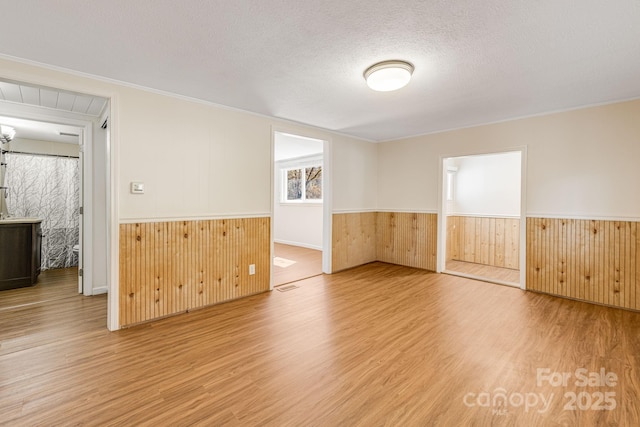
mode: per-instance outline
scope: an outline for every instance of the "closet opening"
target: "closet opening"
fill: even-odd
[[[443,197],[442,206],[444,225],[445,255],[443,272],[511,286],[521,287],[521,272],[524,268],[521,264],[521,253],[524,249],[522,234],[522,151],[510,151],[506,152],[451,157],[443,158],[442,193]]]

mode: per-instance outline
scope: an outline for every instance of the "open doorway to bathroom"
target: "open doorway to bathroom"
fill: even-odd
[[[0,310],[12,310],[12,304],[22,307],[81,297],[106,293],[108,289],[107,274],[107,152],[108,134],[102,126],[108,116],[109,99],[15,81],[0,81],[0,123],[12,128],[15,133],[9,142],[3,145],[2,187],[4,187],[2,214],[9,217],[8,223],[18,223],[28,220],[39,221],[41,242],[37,246],[39,277],[27,286],[0,292]]]
[[[446,240],[446,256],[444,272],[520,287],[521,217],[521,207],[522,151],[507,152],[443,158],[443,208],[445,220]]]
[[[324,215],[324,145],[325,141],[281,132],[274,132],[273,231],[274,251],[273,266],[273,285],[277,286],[322,274]]]

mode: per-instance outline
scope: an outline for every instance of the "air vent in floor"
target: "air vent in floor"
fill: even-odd
[[[298,287],[294,285],[288,285],[286,286],[282,286],[276,287],[277,290],[281,292],[286,292],[295,289],[299,288]]]

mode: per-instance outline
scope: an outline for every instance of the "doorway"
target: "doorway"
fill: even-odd
[[[7,150],[9,175],[13,175],[14,191],[9,190],[11,215],[43,217],[49,228],[44,230],[43,274],[37,285],[56,282],[56,286],[66,286],[72,277],[72,293],[88,296],[107,293],[108,289],[107,271],[109,264],[107,225],[108,217],[107,183],[108,133],[100,127],[110,111],[110,99],[15,81],[1,80],[0,114],[3,123],[9,121],[16,130],[15,139]],[[26,170],[39,195],[35,197],[31,194],[26,181],[17,174]],[[33,207],[43,201],[40,211]],[[34,296],[45,295],[35,289]],[[50,201],[34,200],[49,197]],[[28,293],[25,289],[23,296],[27,299]],[[63,268],[65,272],[53,272]]]
[[[278,286],[322,274],[323,270],[324,230],[326,175],[324,148],[326,141],[299,135],[275,131],[274,136],[273,165],[273,231],[272,235],[273,243],[273,285]]]
[[[521,287],[521,256],[523,239],[521,239],[522,215],[522,151],[510,151],[505,152],[449,157],[443,159],[443,175],[442,184],[445,249],[444,272],[516,287]]]

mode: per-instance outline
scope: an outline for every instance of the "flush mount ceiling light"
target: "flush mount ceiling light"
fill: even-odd
[[[369,87],[374,90],[379,91],[391,91],[399,89],[407,85],[410,80],[415,66],[405,61],[393,60],[377,63],[368,68],[364,73],[364,77]]]
[[[12,141],[15,136],[15,132],[16,133],[14,128],[6,125],[0,125],[0,139],[2,143],[7,143],[11,141]]]

